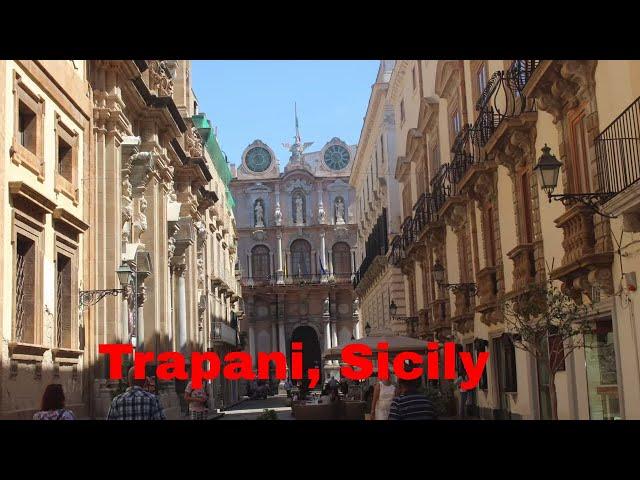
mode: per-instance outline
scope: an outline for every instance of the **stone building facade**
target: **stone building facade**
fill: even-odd
[[[291,341],[304,341],[306,366],[321,366],[321,352],[356,336],[357,310],[353,304],[352,276],[354,271],[356,236],[354,209],[355,194],[348,181],[356,149],[336,137],[326,143],[320,151],[304,152],[312,143],[302,143],[297,128],[294,145],[284,145],[291,150],[291,156],[283,172],[273,150],[258,139],[246,148],[231,187],[236,203],[235,213],[238,225],[238,252],[242,275],[244,318],[241,324],[242,331],[247,335],[247,347],[255,362],[257,352],[281,351],[289,357]],[[325,373],[333,371],[338,365],[328,364]]]
[[[400,269],[388,261],[387,255],[390,249],[390,239],[400,232],[402,207],[397,201],[399,184],[394,175],[396,164],[395,112],[388,96],[390,79],[395,61],[390,60],[381,61],[376,80],[373,86],[349,182],[356,192],[355,215],[358,228],[356,259],[357,270],[354,280],[355,291],[360,303],[360,325],[362,329],[368,324],[372,329],[389,328],[397,333],[405,333],[406,322],[411,313],[411,305],[406,303],[403,277]],[[389,308],[393,303],[397,308],[393,318]]]
[[[637,302],[633,276],[638,260],[635,244],[637,202],[631,200],[638,176],[638,124],[634,117],[640,85],[636,61],[442,60],[436,61],[396,61],[388,92],[395,109],[397,158],[395,178],[399,181],[403,220],[399,235],[390,240],[389,260],[404,271],[406,302],[413,305],[418,316],[416,335],[426,339],[455,340],[464,351],[491,353],[487,371],[473,397],[474,410],[484,417],[545,419],[551,417],[549,384],[540,365],[528,354],[509,343],[500,301],[518,296],[532,284],[552,280],[579,303],[593,305],[589,319],[594,329],[588,341],[596,347],[573,351],[556,377],[558,417],[567,419],[638,418],[637,316]],[[556,194],[599,193],[593,208],[580,201],[549,200],[534,169],[546,144],[562,163]],[[444,266],[444,283],[466,285],[470,288],[441,289],[432,276],[437,264]]]
[[[2,319],[2,400],[0,416],[30,418],[47,383],[63,383],[69,406],[81,417],[104,418],[118,383],[107,379],[106,360],[98,352],[99,343],[131,343],[139,350],[150,352],[237,349],[236,313],[241,290],[235,272],[237,243],[232,198],[227,190],[231,174],[206,116],[197,111],[197,101],[191,87],[190,61],[161,60],[137,61],[0,61],[1,85],[0,117],[3,145],[11,154],[2,164],[0,210],[3,216],[3,240]],[[169,419],[181,416],[183,383],[155,383]],[[228,405],[238,397],[236,385],[220,382],[213,387],[214,406]],[[121,287],[117,273],[122,268],[131,270],[130,283]]]

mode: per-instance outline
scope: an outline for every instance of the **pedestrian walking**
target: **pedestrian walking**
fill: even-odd
[[[437,418],[431,401],[423,394],[417,391],[420,379],[408,380],[398,379],[398,386],[399,396],[393,399],[388,416],[389,420],[432,420]]]
[[[207,404],[208,396],[204,382],[201,388],[193,388],[191,380],[189,381],[185,390],[184,397],[188,404],[189,408],[189,412],[191,420],[205,420],[207,415]]]
[[[62,385],[60,384],[49,384],[44,391],[41,402],[41,410],[35,413],[32,420],[74,420],[76,419],[72,411],[65,408],[65,397]]]
[[[466,418],[466,408],[468,401],[470,392],[466,389],[462,387],[462,383],[468,381],[468,377],[466,373],[460,374],[454,383],[457,387],[459,391],[460,396],[459,409],[459,418]]]
[[[292,397],[291,396],[291,392],[293,388],[293,384],[289,376],[287,378],[284,383],[284,387],[288,398]]]
[[[112,402],[107,416],[107,420],[166,420],[163,408],[157,396],[145,390],[146,380],[138,380],[134,378],[134,367],[131,367],[128,372],[128,380],[129,386],[125,392],[115,397]]]
[[[391,404],[396,395],[396,388],[389,378],[385,380],[379,380],[374,387],[371,409],[371,420],[388,420]]]

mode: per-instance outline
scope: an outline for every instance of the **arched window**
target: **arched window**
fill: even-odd
[[[268,279],[270,276],[270,251],[265,245],[258,245],[252,248],[251,255],[252,277],[256,279]]]
[[[292,242],[290,249],[291,251],[291,270],[290,275],[294,277],[301,275],[309,275],[311,272],[311,247],[307,240],[299,239]]]
[[[344,242],[339,242],[333,245],[332,249],[333,269],[334,275],[351,275],[351,250],[348,244]]]

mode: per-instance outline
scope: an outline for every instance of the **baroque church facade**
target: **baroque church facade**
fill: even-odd
[[[353,293],[352,282],[355,267],[356,227],[353,209],[355,194],[348,182],[357,147],[334,137],[318,151],[305,152],[312,142],[302,143],[296,121],[296,136],[293,145],[284,144],[292,154],[282,172],[275,151],[260,140],[256,140],[243,151],[241,164],[230,187],[236,201],[235,214],[238,231],[238,254],[244,298],[244,315],[240,326],[247,339],[246,344],[255,366],[258,352],[281,351],[290,361],[291,341],[302,341],[304,346],[304,368],[322,366],[325,377],[337,373],[337,364],[323,363],[321,357],[324,350],[358,337],[358,305]]]

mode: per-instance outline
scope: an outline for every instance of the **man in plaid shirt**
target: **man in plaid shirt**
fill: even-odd
[[[130,386],[125,393],[119,395],[114,398],[107,416],[107,420],[165,420],[166,418],[162,407],[157,396],[143,389],[146,380],[136,380],[134,377],[134,367],[131,367],[128,373],[128,381]]]

